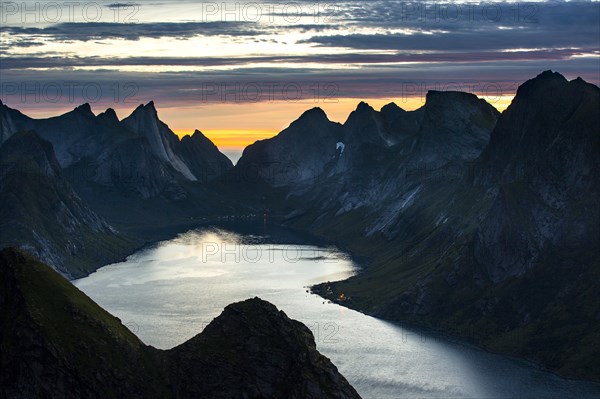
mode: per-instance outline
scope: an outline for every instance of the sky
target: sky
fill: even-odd
[[[331,119],[342,123],[361,100],[377,109],[392,101],[408,111],[423,106],[427,90],[456,90],[474,92],[502,111],[510,102],[519,84],[547,69],[558,71],[571,80],[579,76],[595,84],[600,84],[600,1],[566,1],[511,2],[358,0],[327,2],[193,1],[56,1],[1,1],[0,6],[0,100],[35,118],[63,113],[86,101],[97,114],[110,106],[123,119],[138,105],[154,100],[161,119],[181,136],[199,129],[225,151],[234,152],[256,140],[275,135],[307,109],[317,106],[323,108]]]

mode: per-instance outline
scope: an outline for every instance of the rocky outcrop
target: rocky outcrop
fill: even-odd
[[[490,138],[490,133],[495,126],[500,114],[492,105],[470,93],[429,91],[427,95],[423,118],[418,132],[416,141],[410,155],[410,162],[416,165],[423,164],[430,168],[443,166],[451,161],[460,161],[473,160],[479,156],[487,144]]]
[[[175,152],[185,163],[193,174],[196,180],[207,183],[214,180],[233,168],[231,160],[224,155],[218,149],[201,131],[195,130],[193,134],[184,136],[177,144],[175,148]]]
[[[15,133],[22,130],[25,131],[33,129],[33,121],[28,117],[19,112],[18,110],[12,109],[7,106],[0,101],[0,145]]]
[[[258,298],[254,298],[228,306],[200,335],[169,351],[170,370],[172,370],[172,382],[177,388],[177,396],[221,398],[230,398],[234,397],[307,399],[312,398],[349,398],[358,397],[357,393],[339,373],[334,365],[316,350],[313,334],[305,325],[289,318],[273,305]]]
[[[360,398],[329,360],[317,352],[312,334],[306,326],[289,318],[269,303],[256,298],[230,305],[200,334],[172,350],[162,351],[146,346],[117,319],[102,309],[76,288],[49,268],[19,250],[3,249],[0,254],[0,395],[9,399],[41,397],[82,398],[250,398]]]

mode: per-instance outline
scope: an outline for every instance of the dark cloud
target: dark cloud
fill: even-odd
[[[488,3],[453,5],[428,4],[426,9],[421,3],[399,2],[375,2],[369,7],[356,7],[350,13],[347,20],[357,26],[379,28],[380,30],[405,29],[406,33],[385,33],[315,36],[303,42],[324,46],[359,49],[408,51],[412,50],[448,52],[457,51],[498,51],[519,48],[552,49],[575,48],[600,49],[600,6],[597,2],[539,3]],[[444,12],[444,7],[450,7],[454,12]]]
[[[528,49],[579,48],[598,49],[598,37],[588,32],[582,31],[574,32],[570,35],[555,34],[551,35],[547,32],[508,30],[500,30],[496,31],[462,32],[444,32],[405,34],[360,34],[325,36],[314,37],[303,42],[318,44],[322,46],[339,47],[358,49],[412,51],[437,51],[445,53],[456,51],[498,51],[524,48]]]
[[[502,61],[559,60],[566,60],[575,55],[588,54],[596,50],[592,48],[580,48],[582,49],[538,50],[511,52],[482,51],[422,53],[418,52],[400,52],[393,54],[348,53],[297,56],[291,55],[240,57],[140,57],[115,58],[101,57],[75,57],[53,56],[36,57],[32,56],[12,57],[3,60],[0,69],[53,68],[95,67],[99,69],[117,69],[123,66],[167,66],[200,67],[234,66],[241,67],[248,64],[257,63],[277,63],[281,62],[292,63],[341,64],[357,64],[374,65],[384,63],[429,62],[464,63]]]
[[[122,8],[139,7],[140,5],[139,3],[135,3],[132,2],[128,3],[115,3],[107,4],[106,7],[109,8],[115,9],[116,8]]]
[[[155,100],[163,106],[199,105],[206,104],[285,100],[284,90],[288,98],[295,99],[299,88],[301,99],[314,99],[316,89],[320,98],[315,102],[324,102],[347,97],[359,99],[380,98],[406,98],[423,95],[429,90],[457,90],[481,93],[492,103],[502,95],[512,95],[519,84],[543,71],[538,61],[511,61],[478,64],[422,63],[408,66],[377,66],[355,70],[317,69],[309,70],[302,68],[239,68],[234,71],[174,72],[164,73],[120,72],[104,70],[88,71],[47,70],[43,75],[31,70],[6,70],[2,72],[2,101],[25,107],[47,103],[55,108],[57,103],[79,104],[86,101],[104,106],[120,107]],[[597,59],[580,58],[569,60],[554,60],[544,62],[544,68],[558,71],[573,79],[579,76],[595,84],[600,83]],[[61,95],[54,103],[43,100],[52,99],[57,89]],[[260,89],[261,95],[255,100],[256,87]]]
[[[63,23],[44,28],[28,27],[3,27],[0,32],[12,35],[18,35],[24,37],[46,37],[52,40],[65,41],[86,41],[104,39],[114,39],[137,40],[141,38],[158,38],[163,37],[186,38],[197,36],[236,36],[255,35],[261,33],[255,29],[256,25],[250,22],[218,22],[183,22],[171,23],[167,22],[153,23],[122,23],[100,22],[76,23]]]

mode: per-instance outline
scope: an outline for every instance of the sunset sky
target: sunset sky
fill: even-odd
[[[361,99],[378,109],[392,100],[407,110],[422,106],[427,90],[459,90],[477,93],[499,109],[507,107],[518,84],[549,68],[560,72],[570,79],[580,76],[593,83],[600,84],[600,3],[588,1],[552,2],[466,2],[348,1],[344,2],[158,1],[128,2],[101,1],[89,2],[1,2],[0,73],[2,101],[33,117],[50,116],[66,111],[88,101],[96,114],[111,106],[123,118],[139,104],[154,100],[162,120],[180,135],[200,129],[223,149],[240,148],[258,139],[275,135],[308,108],[321,106],[332,120],[343,122]]]

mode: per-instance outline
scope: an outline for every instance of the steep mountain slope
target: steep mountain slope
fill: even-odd
[[[600,254],[600,155],[600,105],[598,88],[579,79],[569,82],[560,74],[548,71],[521,86],[513,103],[500,120],[478,165],[474,180],[474,186],[491,187],[498,192],[490,212],[482,222],[474,248],[477,261],[483,265],[488,265],[487,273],[493,281],[501,281],[510,276],[521,275],[549,250],[561,252],[571,258],[578,254],[591,256],[578,262],[590,265]],[[518,224],[527,231],[517,234],[510,230]],[[497,242],[502,242],[502,247],[498,247]],[[597,252],[589,252],[595,247]]]
[[[595,344],[600,326],[600,305],[596,294],[600,288],[600,178],[600,145],[599,88],[577,79],[570,82],[559,74],[546,72],[520,86],[513,102],[500,118],[483,153],[459,179],[441,181],[436,189],[417,198],[404,208],[385,216],[399,223],[382,225],[366,244],[359,244],[355,235],[347,235],[343,242],[359,252],[372,256],[372,265],[360,276],[329,286],[333,300],[341,293],[352,298],[346,304],[385,318],[425,325],[470,338],[489,349],[527,357],[566,376],[600,379],[600,348]],[[353,228],[361,231],[370,221],[353,219]],[[338,230],[351,228],[350,221],[336,225]],[[419,178],[423,185],[430,176],[426,174]],[[315,288],[326,295],[325,285]]]
[[[262,182],[283,188],[285,201],[279,193],[272,194],[267,206],[277,209],[293,224],[341,241],[354,240],[363,241],[364,236],[378,236],[395,237],[399,226],[407,222],[405,218],[414,216],[406,211],[415,201],[437,195],[444,187],[448,187],[460,180],[463,171],[481,152],[498,117],[498,112],[490,105],[471,94],[451,92],[433,92],[428,94],[425,106],[409,113],[390,103],[379,113],[365,103],[360,103],[341,127],[330,122],[322,111],[316,109],[308,112],[321,116],[309,125],[305,122],[307,113],[276,137],[259,142],[247,148],[235,168],[239,176],[253,176],[253,168],[258,169]],[[292,165],[292,170],[311,171],[304,173],[311,178],[278,180],[274,182],[268,177],[286,175],[280,171],[277,175],[261,166],[285,156],[284,165]],[[321,160],[315,168],[315,158]],[[258,187],[250,187],[251,192]]]
[[[182,159],[194,175],[195,179],[201,182],[209,182],[217,178],[234,167],[231,160],[221,153],[215,145],[205,136],[199,130],[195,130],[191,136],[189,135],[182,137],[181,141],[176,144],[175,151],[177,155]]]
[[[0,145],[11,136],[18,131],[27,131],[33,129],[33,120],[20,112],[18,110],[12,109],[5,105],[4,105],[0,99]]]
[[[306,326],[290,319],[272,305],[257,298],[230,305],[200,334],[180,346],[169,351],[160,351],[145,345],[117,319],[102,309],[80,291],[52,270],[21,251],[8,248],[0,252],[0,396],[10,398],[50,397],[73,398],[229,398],[234,397],[265,398],[360,398],[329,360],[317,352],[312,334]]]
[[[217,147],[197,129],[192,136],[185,136],[181,141],[158,117],[158,113],[152,101],[146,105],[141,105],[128,117],[122,121],[123,125],[147,140],[154,153],[162,160],[167,162],[171,165],[187,179],[193,181],[199,180],[204,182],[216,177],[234,166],[231,161],[224,155],[218,151]]]
[[[69,277],[81,277],[100,266],[118,257],[123,257],[136,246],[135,242],[122,236],[82,202],[65,179],[55,155],[51,144],[41,139],[33,132],[21,132],[13,135],[0,146],[0,246],[17,245],[33,253],[38,257],[53,265],[57,270]]]
[[[411,151],[411,162],[415,164],[425,164],[430,168],[443,165],[454,160],[471,160],[477,158],[490,139],[490,132],[494,127],[499,115],[498,111],[485,101],[469,93],[457,92],[447,92],[429,91],[427,95],[423,118],[417,135],[417,139]]]
[[[274,186],[279,186],[304,182],[311,182],[324,172],[328,165],[342,153],[342,148],[336,144],[342,139],[342,129],[340,125],[329,120],[324,112],[319,108],[314,108],[305,112],[287,128],[274,138],[259,141],[245,148],[242,156],[236,165],[235,172],[239,179],[248,182],[264,181]]]

